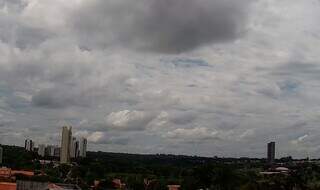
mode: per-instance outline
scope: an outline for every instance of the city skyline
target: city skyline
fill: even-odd
[[[62,164],[71,163],[71,159],[80,158],[86,157],[87,151],[87,139],[83,137],[77,138],[72,136],[72,126],[63,126],[62,131],[61,146],[44,144],[40,144],[36,147],[34,147],[34,141],[31,139],[25,139],[25,150],[33,152],[36,150],[37,154],[42,157],[48,156],[53,157],[60,158],[60,163]],[[292,156],[290,156],[281,158],[276,156],[276,142],[272,141],[267,143],[267,150],[264,158],[266,159],[266,164],[270,166],[277,164],[276,161],[278,159],[287,159]],[[64,135],[70,138],[70,143],[67,149],[66,156],[68,157],[62,158],[60,157],[61,153],[61,149],[63,145],[67,142],[63,137]],[[3,155],[2,148],[0,145],[0,159]],[[243,158],[256,159],[252,157],[237,157],[239,158]],[[308,160],[311,158],[305,157],[303,160],[307,159]],[[30,150],[30,142],[32,146],[32,150]],[[59,152],[57,153],[58,148]]]
[[[0,124],[1,144],[16,144],[23,147],[23,139],[29,138],[41,144],[60,144],[60,127],[64,125],[74,125],[74,136],[85,136],[88,141],[88,150],[98,151],[154,154],[159,153],[230,157],[265,157],[265,143],[273,141],[277,142],[277,156],[282,157],[290,155],[297,158],[320,158],[319,99],[320,41],[319,32],[320,1],[316,0],[303,1],[277,0],[177,0],[173,1],[163,0],[92,0],[45,1],[33,0],[0,0]]]
[[[87,149],[87,140],[84,136],[78,137],[74,137],[72,134],[72,126],[63,126],[61,131],[60,146],[59,145],[47,144],[43,144],[39,143],[36,147],[35,145],[35,141],[31,139],[25,139],[24,144],[25,142],[24,148],[26,151],[31,152],[35,152],[40,156],[44,158],[45,156],[60,158],[60,162],[63,164],[70,163],[72,159],[81,158],[82,156],[82,158],[86,157]]]
[[[71,139],[69,147],[69,150],[70,158],[86,157],[87,147],[87,140],[84,136],[76,137],[72,136],[72,126],[66,126],[62,127],[62,133],[60,142],[60,146],[55,144],[47,144],[49,143],[43,144],[39,143],[38,145],[34,144],[37,143],[31,139],[27,138],[24,142],[24,146],[25,150],[32,152],[36,150],[39,155],[43,157],[45,156],[60,157],[60,151],[62,150],[59,150],[59,153],[57,153],[57,149],[60,149],[64,143],[63,137],[63,133],[68,133],[67,135],[71,134]]]

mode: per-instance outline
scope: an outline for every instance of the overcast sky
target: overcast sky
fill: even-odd
[[[88,137],[90,150],[138,153],[166,153],[209,156],[235,156],[266,157],[266,142],[276,141],[277,156],[320,157],[320,1],[314,0],[123,0],[0,0],[0,143],[22,145],[25,138],[32,138],[36,143],[59,144],[61,127],[65,125],[72,125],[74,135]]]

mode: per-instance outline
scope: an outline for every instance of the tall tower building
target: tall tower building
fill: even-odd
[[[38,147],[38,155],[42,156],[43,158],[45,156],[45,152],[46,146],[44,144],[40,144]]]
[[[267,146],[267,161],[269,164],[273,164],[275,159],[275,142],[269,142]]]
[[[70,149],[72,137],[72,127],[70,127],[64,126],[62,129],[62,136],[61,145],[60,162],[61,164],[65,164],[70,162]]]
[[[55,147],[54,152],[54,157],[60,157],[61,148],[59,147]]]
[[[79,157],[86,157],[87,147],[87,139],[85,138],[80,138],[79,143]]]
[[[54,155],[54,151],[56,147],[57,146],[49,145],[45,148],[45,155],[48,156],[53,157]]]
[[[72,137],[71,146],[70,154],[71,158],[74,158],[78,157],[79,147],[79,143],[76,138],[77,137]]]
[[[74,154],[75,158],[77,158],[79,157],[80,150],[79,149],[79,141],[77,140],[74,145],[75,151],[75,156]]]
[[[0,164],[4,163],[3,162],[3,149],[4,148],[0,147]]]
[[[30,139],[26,139],[25,142],[25,149],[28,151],[33,151],[34,149],[34,142]]]

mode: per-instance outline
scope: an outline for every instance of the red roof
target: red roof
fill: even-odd
[[[171,190],[179,190],[180,189],[180,185],[168,185],[168,189]]]
[[[34,176],[34,172],[30,171],[17,170],[13,170],[10,168],[9,168],[4,167],[0,168],[0,177],[10,178],[11,177],[15,175],[19,174],[27,176]]]
[[[34,172],[30,171],[24,171],[16,170],[12,170],[12,175],[21,174],[27,176],[34,176]]]
[[[59,186],[55,184],[49,184],[48,187],[50,190],[62,190],[64,189]]]
[[[9,183],[1,182],[0,185],[0,190],[16,190],[16,183]]]

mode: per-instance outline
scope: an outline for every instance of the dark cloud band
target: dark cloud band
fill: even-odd
[[[105,1],[99,0],[94,0],[85,5],[73,15],[72,20],[75,32],[78,36],[81,42],[81,46],[90,46],[86,48],[104,48],[113,45],[162,53],[179,53],[191,50],[206,44],[230,41],[236,39],[244,31],[246,23],[246,18],[249,7],[250,1],[246,0],[223,0],[174,0],[109,0]]]

